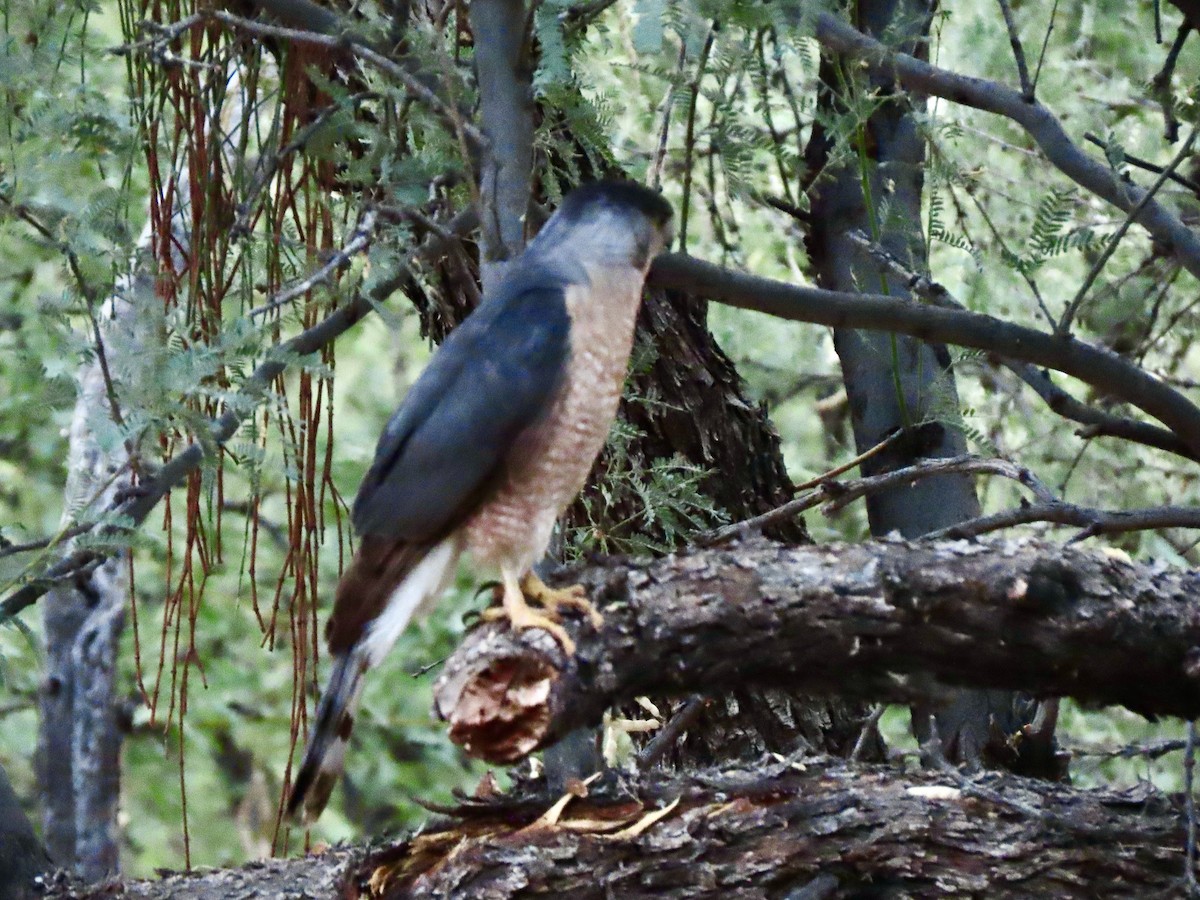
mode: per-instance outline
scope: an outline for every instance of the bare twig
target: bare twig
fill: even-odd
[[[1044,502],[1055,502],[1055,495],[1032,471],[1025,467],[1000,458],[982,458],[971,455],[922,460],[918,463],[889,472],[843,483],[831,482],[821,486],[820,490],[824,495],[823,514],[830,515],[860,498],[919,480],[949,474],[963,473],[996,475],[1016,481]]]
[[[375,229],[376,215],[375,211],[369,209],[362,217],[348,240],[341,249],[329,256],[325,263],[309,275],[277,293],[265,304],[250,311],[249,315],[254,318],[277,310],[283,306],[304,295],[319,285],[328,283],[334,275],[350,264],[353,257],[367,249],[372,241]]]
[[[810,225],[812,218],[810,212],[783,198],[765,194],[755,191],[750,194],[751,198],[757,202],[782,212],[805,226]]]
[[[1163,67],[1153,78],[1151,84],[1154,93],[1162,108],[1164,123],[1164,138],[1172,144],[1178,137],[1179,123],[1175,115],[1175,99],[1170,86],[1179,55],[1192,29],[1190,22],[1186,20],[1180,25],[1173,43],[1164,61]]]
[[[878,724],[887,707],[883,704],[877,704],[864,722],[849,758],[851,762],[860,761],[868,746],[872,735],[876,733]]]
[[[1031,102],[1035,100],[1034,88],[1029,76],[1026,60],[1011,8],[1008,0],[998,0],[1008,34],[1016,65],[1022,94],[1027,101]]]
[[[837,466],[807,481],[795,486],[793,493],[810,489],[831,480],[873,458],[904,438],[907,434],[903,429],[899,429],[870,448],[844,463]]]
[[[685,135],[685,149],[683,190],[680,210],[679,245],[680,252],[686,253],[693,168],[692,157],[694,152],[695,122],[701,82],[705,74],[708,60],[717,32],[720,27],[718,20],[712,20],[697,63],[695,72],[689,86],[689,102]]]
[[[1171,753],[1186,749],[1186,740],[1176,739],[1164,739],[1145,743],[1134,743],[1115,748],[1107,747],[1074,747],[1066,748],[1072,757],[1091,757],[1105,759],[1140,759],[1154,760]]]
[[[1152,201],[1152,197],[1160,190],[1177,167],[1190,156],[1192,148],[1200,131],[1200,124],[1194,126],[1175,156],[1128,213],[1125,219],[1107,242],[1103,251],[1093,264],[1076,294],[1066,308],[1056,330],[1061,335],[1069,335],[1074,317],[1082,305],[1089,290],[1115,251],[1120,242],[1141,211]]]
[[[858,499],[923,479],[951,474],[971,473],[997,475],[1015,480],[1027,488],[1037,497],[1047,503],[1056,502],[1055,496],[1031,470],[1002,459],[989,459],[966,455],[956,457],[925,459],[913,465],[885,473],[839,483],[828,475],[811,490],[791,501],[763,514],[722,528],[696,538],[694,544],[703,547],[716,546],[734,539],[742,539],[781,521],[786,521],[811,508],[823,505],[822,514],[830,515]]]
[[[930,533],[922,538],[930,540],[975,537],[1013,526],[1041,522],[1081,528],[1080,532],[1072,538],[1071,543],[1098,535],[1167,528],[1200,528],[1200,508],[1166,506],[1127,510],[1106,510],[1074,505],[1060,500],[1029,505],[965,521]]]
[[[659,108],[659,113],[662,121],[655,153],[650,169],[650,186],[656,190],[660,188],[662,172],[666,157],[672,111],[674,104],[677,84],[682,75],[683,68],[686,61],[686,41],[681,40],[676,66],[676,77],[669,83],[667,91]]]
[[[1171,171],[1148,160],[1143,159],[1122,150],[1122,157],[1125,162],[1155,174],[1161,174],[1166,173],[1169,179],[1191,191],[1200,197],[1200,183],[1177,172]],[[1085,132],[1084,139],[1099,147],[1107,153],[1110,145],[1091,132]]]
[[[1037,64],[1029,97],[1031,101],[1035,98],[1036,86],[1039,79],[1050,37],[1054,28],[1059,0],[1054,0],[1041,47]]]
[[[362,92],[346,98],[345,102],[335,102],[324,108],[311,121],[295,132],[294,138],[284,147],[259,158],[243,198],[236,207],[236,218],[230,229],[235,236],[249,234],[250,222],[257,199],[274,176],[283,160],[304,149],[313,138],[325,128],[330,118],[345,108],[345,104],[356,105],[374,95],[368,92]]]
[[[694,723],[701,713],[710,703],[709,699],[701,695],[697,695],[686,700],[682,707],[674,714],[643,749],[638,755],[637,766],[639,770],[643,770],[658,761],[684,732]]]
[[[615,4],[618,0],[591,0],[569,8],[561,17],[561,21],[566,29],[573,30],[585,27],[597,18],[609,8]]]

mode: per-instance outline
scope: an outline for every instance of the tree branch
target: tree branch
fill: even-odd
[[[1004,356],[998,356],[999,363],[1010,370],[1039,396],[1053,412],[1087,427],[1078,433],[1086,437],[1101,435],[1117,437],[1200,461],[1200,454],[1195,453],[1173,432],[1135,419],[1106,412],[1083,403],[1053,382],[1047,372],[1023,361]],[[879,245],[860,232],[851,232],[848,237],[872,256],[881,266],[905,279],[908,290],[927,302],[950,309],[967,310],[943,286],[924,275],[913,272]],[[1055,321],[1046,313],[1052,325]]]
[[[115,889],[131,900],[233,900],[250,896],[370,897],[374,900],[415,900],[468,895],[467,885],[495,900],[532,896],[661,898],[777,896],[799,899],[859,896],[1051,896],[1071,898],[1166,896],[1178,885],[1184,833],[1178,802],[1143,785],[1128,791],[1077,790],[1065,785],[992,773],[971,780],[955,772],[902,772],[886,766],[851,765],[826,756],[774,761],[726,770],[704,769],[681,776],[646,775],[633,784],[593,784],[563,798],[547,796],[540,781],[513,795],[467,801],[414,836],[370,847],[348,847],[298,859],[257,862],[238,869],[166,875],[162,880],[131,882]],[[45,895],[51,900],[98,900],[112,896],[114,884],[92,889],[54,883]]]
[[[1072,141],[1057,118],[1041,103],[1028,101],[1018,92],[994,82],[950,72],[905,54],[895,52],[829,13],[818,13],[815,17],[817,40],[828,49],[863,61],[872,71],[890,75],[907,89],[941,97],[952,102],[1004,116],[1024,128],[1039,146],[1049,162],[1082,187],[1127,213],[1133,213],[1148,193],[1137,186],[1123,182],[1109,167],[1091,158]],[[1149,199],[1134,217],[1135,221],[1174,253],[1193,276],[1200,277],[1200,238],[1175,215],[1155,201]]]
[[[686,256],[671,254],[659,257],[650,272],[650,284],[787,319],[842,328],[862,328],[907,334],[929,342],[976,348],[1063,372],[1145,411],[1167,425],[1193,454],[1200,454],[1200,409],[1178,392],[1119,355],[1068,336],[1051,335],[984,315],[961,310],[940,308],[882,295],[844,293],[794,285],[732,271]]]
[[[534,629],[515,635],[499,624],[476,628],[447,662],[434,688],[435,710],[450,724],[450,737],[470,754],[496,762],[512,762],[580,726],[599,722],[605,708],[637,696],[720,691],[743,685],[785,685],[809,692],[909,701],[954,685],[1024,690],[1043,696],[1072,696],[1086,703],[1119,704],[1146,716],[1200,714],[1200,621],[1190,612],[1200,600],[1200,581],[1191,573],[1133,564],[1122,557],[1030,540],[990,544],[907,542],[801,547],[757,542],[654,561],[615,561],[571,573],[603,607],[605,622],[599,633],[568,622],[579,649],[569,661],[549,634]]]
[[[523,0],[475,0],[469,7],[470,26],[475,37],[475,66],[480,95],[480,120],[489,145],[482,158],[480,177],[481,233],[481,277],[485,292],[501,270],[498,265],[523,251],[532,172],[534,127],[530,61],[526,58],[525,7]]]
[[[1057,498],[1031,470],[1000,458],[982,458],[972,455],[923,459],[915,464],[879,474],[842,482],[835,479],[846,467],[840,467],[809,483],[812,489],[786,504],[747,520],[729,525],[697,538],[693,543],[698,546],[710,547],[758,533],[778,522],[786,521],[811,508],[823,505],[823,514],[830,515],[858,499],[928,478],[957,473],[992,474],[1018,481],[1046,505],[1057,504]],[[938,534],[959,528],[955,525],[932,533]]]
[[[1073,538],[1072,542],[1099,535],[1168,528],[1200,528],[1200,509],[1192,507],[1161,506],[1142,509],[1120,510],[1107,510],[1080,506],[1059,501],[1043,501],[994,514],[983,516],[947,527],[926,535],[930,540],[972,538],[1017,525],[1041,522],[1080,527],[1082,531]]]
[[[1018,74],[1022,97],[1027,102],[1035,102],[1034,86],[1030,79],[1026,59],[1010,4],[1007,0],[999,0],[999,4],[1008,34]]]

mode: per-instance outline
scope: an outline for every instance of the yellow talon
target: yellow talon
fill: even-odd
[[[553,615],[557,615],[559,607],[569,607],[579,610],[588,616],[594,628],[599,629],[604,625],[603,615],[597,611],[588,598],[585,590],[582,585],[572,585],[559,589],[550,588],[533,572],[529,572],[521,579],[520,586],[522,592],[527,599],[545,608]]]
[[[502,607],[491,607],[482,611],[480,618],[485,621],[493,621],[506,618],[515,632],[529,628],[542,628],[555,637],[568,655],[573,655],[576,648],[575,643],[562,626],[549,617],[534,610],[526,603],[519,590],[514,592],[516,599],[511,599],[510,591],[505,590]]]
[[[503,573],[502,607],[485,609],[480,617],[485,621],[507,619],[513,629],[540,628],[546,630],[557,639],[568,655],[574,655],[576,644],[556,619],[559,615],[558,609],[565,606],[580,610],[588,615],[594,627],[598,629],[603,625],[603,617],[590,603],[582,586],[575,585],[560,589],[552,589],[545,585],[537,575],[531,572],[518,580],[508,573]],[[530,608],[529,600],[545,608],[545,614]]]

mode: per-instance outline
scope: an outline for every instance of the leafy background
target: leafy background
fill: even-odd
[[[284,768],[293,744],[293,647],[287,627],[266,638],[261,622],[281,581],[301,577],[287,568],[287,530],[299,472],[285,424],[299,402],[302,374],[332,386],[335,437],[312,555],[318,597],[328,600],[347,547],[342,499],[352,496],[382,424],[431,350],[416,312],[398,298],[338,341],[336,359],[307,360],[264,405],[276,411],[244,429],[217,471],[204,471],[202,520],[213,535],[221,503],[221,547],[187,597],[194,621],[186,717],[146,708],[161,664],[166,698],[180,661],[169,599],[184,533],[181,514],[167,530],[157,513],[133,543],[137,622],[127,627],[121,659],[131,724],[124,759],[125,864],[133,875],[182,864],[186,831],[192,864],[223,865],[270,852]],[[71,245],[87,279],[103,284],[127,269],[148,214],[147,120],[172,113],[136,86],[147,61],[107,52],[130,39],[133,5],[3,0],[0,62],[0,194],[43,211],[56,230],[51,242],[0,206],[0,536],[17,543],[61,528],[67,433],[76,400],[75,372],[93,353],[85,304],[54,242]],[[678,210],[687,166],[695,172],[688,250],[774,278],[807,281],[802,224],[762,200],[795,195],[802,150],[815,109],[817,48],[774,4],[621,0],[577,39],[561,31],[562,0],[546,0],[537,13],[541,60],[534,82],[542,104],[561,109],[588,152],[614,160],[643,181],[655,171],[664,117],[670,122],[661,179]],[[1062,311],[1121,217],[1043,164],[1023,133],[1007,121],[936,101],[921,121],[929,143],[926,216],[932,275],[969,307],[1025,324],[1046,325],[1024,276],[1034,278],[1053,313]],[[426,815],[414,798],[437,802],[474,785],[484,770],[459,755],[427,712],[436,666],[461,635],[483,574],[465,568],[435,617],[409,632],[368,687],[345,785],[312,835],[324,842],[415,825]],[[1015,7],[1027,48],[1034,53],[1054,16],[1037,89],[1077,141],[1090,131],[1108,143],[1109,164],[1124,168],[1123,152],[1163,162],[1173,153],[1147,89],[1167,50],[1153,40],[1151,3],[1067,0]],[[1019,459],[1076,503],[1117,508],[1198,501],[1195,474],[1169,458],[1115,441],[1081,440],[984,357],[957,354],[961,409],[946,411],[979,451]],[[191,341],[182,314],[163,311],[154,326],[177,339],[122,386],[141,439],[189,431],[208,406],[222,401],[277,338],[300,327],[298,310],[268,324],[247,314],[264,298],[255,276],[271,270],[278,282],[306,270],[311,260],[293,233],[275,250],[261,227],[241,243],[246,272],[224,299],[219,333],[209,342]],[[781,431],[792,479],[803,481],[852,456],[845,419],[837,414],[838,371],[829,331],[714,305],[709,324]],[[1200,378],[1195,353],[1197,284],[1133,232],[1107,265],[1083,313],[1083,331],[1172,379]],[[334,119],[313,152],[385,181],[397,202],[419,196],[430,175],[456,162],[454,139],[419,117],[410,123],[411,154],[396,161],[397,134],[347,118]],[[33,813],[40,621],[36,608],[0,628],[0,759]],[[938,16],[930,58],[953,70],[1015,83],[1007,36],[995,6],[950,2]],[[1107,746],[1180,735],[1179,722],[1150,723],[1116,710],[1084,712],[1067,703],[1061,737],[1068,746]],[[1153,761],[1075,760],[1076,783],[1151,781],[1174,790],[1181,783],[1179,756]],[[1196,565],[1194,534],[1137,533],[1112,540],[1133,557]],[[861,505],[831,518],[809,516],[817,541],[863,540],[868,532]],[[1174,80],[1184,129],[1196,118],[1200,56],[1184,54]],[[324,304],[402,250],[407,235],[400,227],[335,289],[318,291]],[[647,503],[695,511],[688,473],[667,469]],[[979,481],[985,510],[1010,507],[1019,497],[1009,483]],[[324,197],[334,232],[343,236],[354,220],[345,196]],[[446,34],[422,32],[414,52],[444,66]],[[893,745],[912,751],[904,709],[883,718]],[[829,128],[848,131],[881,99],[867,96]],[[1196,221],[1197,198],[1169,185],[1161,195]],[[0,587],[17,583],[29,559],[0,558]],[[469,99],[469,49],[451,64],[460,96]],[[355,134],[384,149],[365,159],[339,150]],[[98,416],[94,424],[102,443],[117,447],[128,435]],[[691,146],[685,140],[690,84],[699,84]],[[714,17],[720,17],[702,78],[695,75]],[[544,124],[537,140],[552,160],[558,137]],[[255,541],[245,511],[253,497],[261,502]],[[264,63],[258,74],[278,91],[279,73]],[[397,88],[369,75],[369,88],[386,96]],[[165,128],[155,149],[170,159]],[[1163,6],[1167,40],[1177,24]]]

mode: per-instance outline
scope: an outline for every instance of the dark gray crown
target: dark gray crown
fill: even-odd
[[[671,220],[673,213],[671,206],[659,193],[635,182],[629,181],[605,180],[582,185],[566,195],[558,211],[558,215],[570,222],[575,222],[585,215],[588,208],[598,204],[617,209],[625,209],[643,215],[659,226],[664,226]]]

